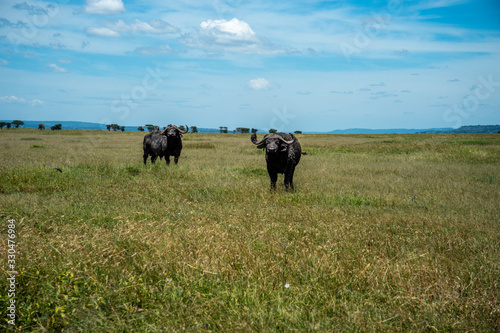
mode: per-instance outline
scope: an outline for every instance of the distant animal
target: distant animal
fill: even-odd
[[[181,141],[182,134],[188,133],[189,127],[186,126],[186,130],[180,130],[177,126],[169,124],[164,130],[155,130],[145,135],[143,142],[143,152],[144,150],[143,158],[145,166],[149,156],[151,156],[151,162],[153,165],[158,157],[162,158],[165,157],[166,164],[170,165],[170,156],[174,156],[174,161],[177,165],[182,148],[182,139]]]
[[[278,174],[284,174],[284,183],[286,190],[294,190],[293,178],[295,169],[299,162],[302,154],[301,146],[297,139],[293,134],[280,132],[265,135],[263,139],[257,142],[257,136],[254,132],[251,136],[251,140],[259,149],[263,149],[266,153],[265,156],[267,168],[271,183],[271,190],[275,190]]]

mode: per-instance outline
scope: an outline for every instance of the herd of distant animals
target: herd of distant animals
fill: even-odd
[[[301,150],[301,146],[297,139],[292,133],[275,133],[267,134],[259,142],[255,133],[251,134],[251,142],[256,145],[258,149],[262,149],[266,152],[265,156],[267,168],[271,183],[271,190],[275,190],[278,174],[284,174],[284,183],[286,190],[294,190],[293,177],[295,169],[300,160],[302,154],[307,154]],[[151,163],[155,163],[156,159],[164,157],[167,165],[170,165],[170,156],[174,156],[174,163],[177,164],[182,151],[182,135],[190,131],[187,125],[185,131],[176,126],[170,124],[162,130],[155,130],[145,135],[143,142],[143,160],[145,166],[149,155],[151,158]]]

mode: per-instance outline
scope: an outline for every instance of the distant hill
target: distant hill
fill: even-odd
[[[420,133],[424,131],[442,131],[451,130],[454,128],[443,128],[421,129],[400,129],[402,128],[396,129],[371,129],[355,128],[351,128],[353,129],[337,130],[327,132],[333,134],[409,134]]]
[[[443,130],[429,130],[421,132],[422,133],[453,133],[457,134],[478,133],[500,133],[500,125],[477,125],[473,126],[463,126],[457,129]]]

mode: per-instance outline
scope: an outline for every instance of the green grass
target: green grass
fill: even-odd
[[[263,152],[255,148],[247,134],[187,134],[179,164],[167,167],[164,160],[142,166],[142,133],[125,132],[85,131],[42,131],[23,129],[0,131],[0,213],[2,242],[6,244],[8,218],[16,219],[17,316],[15,331],[237,332],[314,332],[499,331],[500,325],[500,135],[482,135],[297,135],[307,155],[303,156],[294,176],[296,192],[285,192],[280,174],[278,190],[271,194]],[[0,327],[7,328],[7,247],[1,246]],[[33,140],[43,142],[43,149],[34,149]]]

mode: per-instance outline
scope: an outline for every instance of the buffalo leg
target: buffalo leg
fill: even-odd
[[[178,163],[179,157],[179,155],[176,155],[175,157],[174,155],[174,162],[177,166]]]
[[[276,186],[278,175],[276,172],[269,172],[269,174],[271,182],[271,190],[275,190],[276,188]]]
[[[151,161],[153,165],[154,164],[157,158],[157,155],[153,154],[151,157]]]
[[[287,169],[285,173],[285,178],[284,182],[286,190],[294,190],[293,179],[294,171],[295,167],[291,167]]]
[[[170,156],[169,155],[165,155],[166,164],[169,165],[170,163]]]
[[[149,156],[149,155],[146,151],[143,156],[144,164],[145,166],[147,161],[147,160]]]

